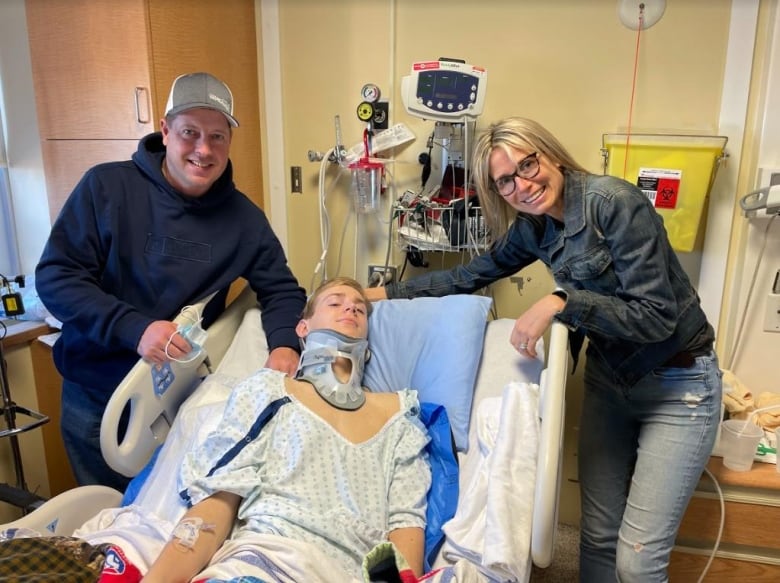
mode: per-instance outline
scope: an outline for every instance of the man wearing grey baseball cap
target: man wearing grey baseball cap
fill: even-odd
[[[166,107],[166,116],[171,116],[192,108],[205,108],[219,111],[225,116],[232,127],[238,127],[239,123],[233,116],[233,97],[229,87],[208,73],[193,73],[179,76],[173,83]]]
[[[142,138],[131,160],[100,164],[88,170],[70,195],[52,229],[36,271],[36,288],[45,306],[62,324],[62,333],[54,348],[54,361],[63,378],[61,427],[64,444],[78,484],[101,484],[124,490],[129,480],[104,463],[99,442],[101,416],[112,393],[139,357],[160,368],[172,360],[184,360],[192,348],[172,321],[183,308],[217,292],[202,316],[205,329],[224,307],[229,287],[236,279],[244,278],[258,295],[270,356],[264,366],[294,375],[299,360],[299,344],[295,329],[305,304],[305,294],[287,264],[285,253],[262,210],[234,186],[229,155],[233,129],[239,125],[233,113],[233,96],[228,85],[207,72],[195,72],[174,79],[159,131]]]

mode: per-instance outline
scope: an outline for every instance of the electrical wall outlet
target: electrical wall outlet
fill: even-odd
[[[368,265],[368,284],[373,287],[381,285],[385,285],[396,280],[397,273],[397,266],[372,265]]]
[[[780,332],[780,294],[773,293],[768,295],[767,299],[764,326],[764,331],[769,332]]]

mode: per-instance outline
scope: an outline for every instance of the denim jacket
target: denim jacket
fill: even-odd
[[[538,259],[549,267],[557,285],[567,293],[567,304],[556,318],[570,328],[575,362],[585,334],[589,340],[588,353],[595,351],[624,385],[630,386],[678,353],[693,346],[712,345],[714,332],[701,308],[698,296],[670,245],[661,217],[637,187],[619,178],[566,170],[565,175],[563,224],[549,217],[519,213],[505,236],[484,253],[465,265],[456,266],[450,270],[427,273],[407,281],[387,285],[387,297],[441,296],[458,293],[470,293],[515,273]]]

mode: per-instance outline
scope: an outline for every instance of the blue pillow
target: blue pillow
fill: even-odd
[[[369,345],[372,353],[364,372],[364,385],[374,391],[395,391],[410,387],[418,391],[420,401],[439,404],[445,407],[451,424],[457,449],[463,451],[468,448],[468,430],[475,382],[481,357],[488,312],[492,301],[487,297],[475,295],[452,295],[439,298],[392,299],[375,302],[369,321]]]

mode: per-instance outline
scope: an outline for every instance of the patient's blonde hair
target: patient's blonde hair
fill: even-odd
[[[312,317],[319,298],[330,288],[343,285],[350,287],[359,292],[366,305],[367,313],[370,315],[372,307],[370,300],[366,297],[365,291],[362,285],[354,279],[347,277],[336,277],[325,281],[319,285],[317,289],[312,293],[305,306],[302,318],[307,319]]]

